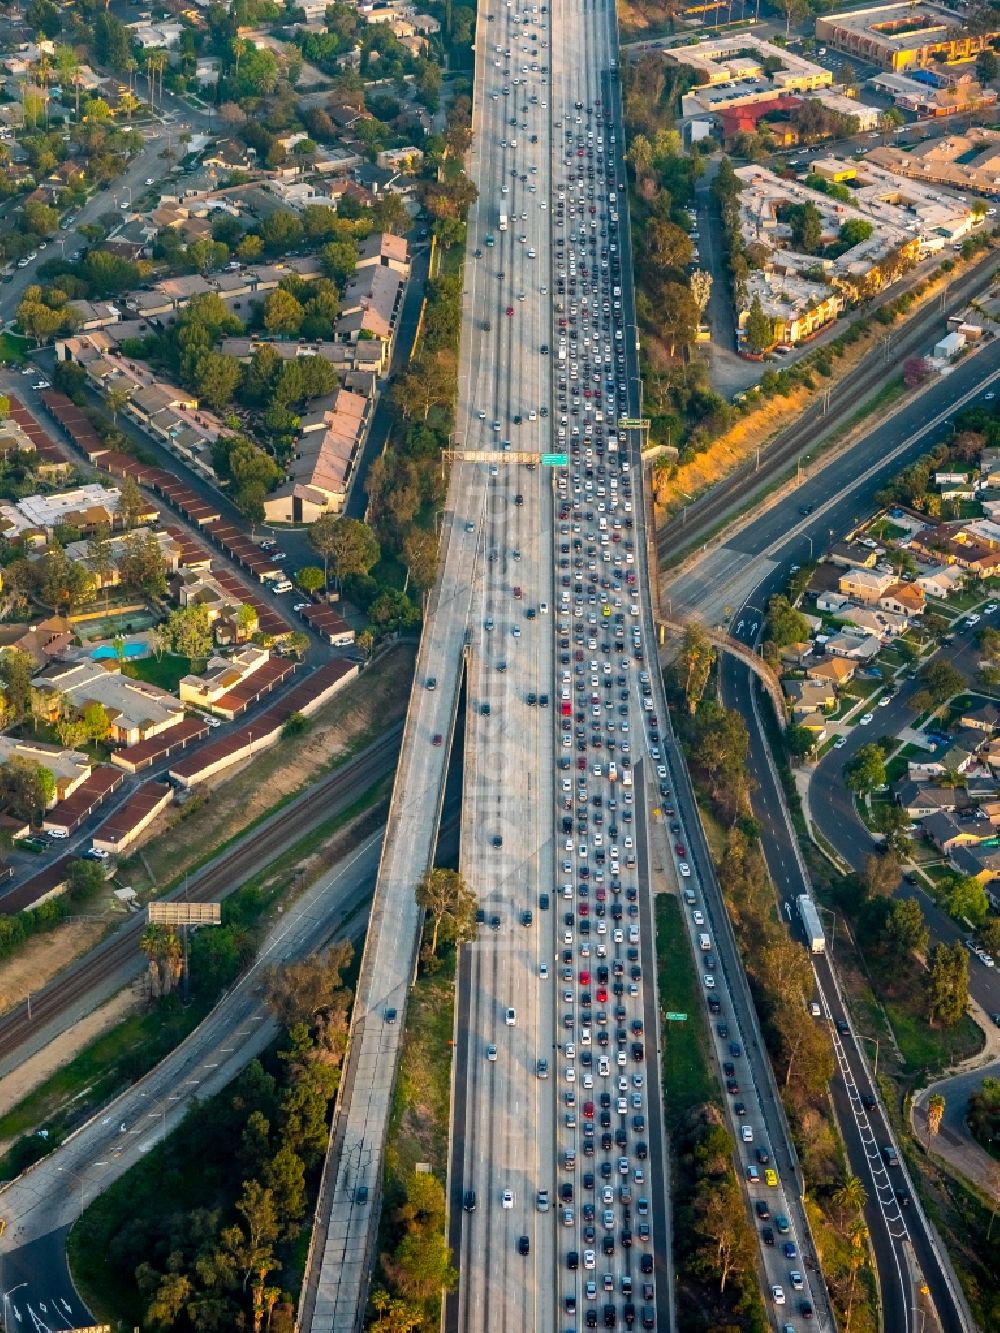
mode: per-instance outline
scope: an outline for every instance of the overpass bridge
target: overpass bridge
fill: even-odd
[[[682,620],[661,616],[660,622],[664,627],[677,634],[682,634],[687,625],[694,623],[699,626],[714,647],[736,658],[750,668],[761,682],[771,698],[778,724],[782,731],[786,728],[787,716],[786,703],[777,673],[753,648],[725,632],[705,625],[693,618]]]

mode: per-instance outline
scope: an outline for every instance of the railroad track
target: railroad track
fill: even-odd
[[[805,410],[799,420],[762,451],[759,470],[752,455],[724,479],[686,507],[686,516],[673,518],[660,528],[655,542],[661,568],[677,563],[678,553],[693,548],[750,496],[761,492],[806,450],[815,446],[821,430],[833,424],[841,411],[854,409],[867,394],[900,368],[905,358],[916,353],[927,337],[930,326],[945,319],[936,300],[892,337],[891,362],[888,366],[880,355],[873,354],[836,385],[831,386],[828,406],[818,399]],[[996,266],[998,257],[991,253],[947,290],[948,310],[964,305]]]
[[[346,806],[395,767],[402,725],[396,725],[342,766],[325,775],[288,805],[267,819],[185,883],[164,896],[164,900],[214,901],[226,896],[319,823]],[[80,1002],[100,981],[138,955],[138,942],[146,923],[144,912],[129,918],[121,927],[42,989],[32,994],[30,1002],[25,1001],[0,1018],[0,1059],[15,1053],[31,1029],[55,1021]]]

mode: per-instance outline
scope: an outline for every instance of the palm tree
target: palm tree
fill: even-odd
[[[116,426],[118,413],[125,407],[129,400],[129,393],[126,389],[119,387],[112,387],[107,392],[105,401],[112,416],[113,422]]]

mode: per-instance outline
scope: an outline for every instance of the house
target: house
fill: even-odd
[[[834,686],[838,686],[848,683],[854,676],[858,663],[854,661],[838,657],[825,657],[807,665],[807,675],[810,679],[826,682]]]
[[[80,711],[93,701],[102,704],[108,717],[110,739],[117,745],[130,746],[162,732],[179,723],[184,717],[184,706],[168,692],[148,683],[126,677],[91,660],[74,663],[51,663],[31,681],[32,687],[50,698],[49,721],[56,722],[66,705]]]
[[[925,601],[924,591],[913,583],[898,581],[887,588],[878,600],[878,605],[884,610],[900,615],[912,617],[923,613]]]
[[[988,819],[967,813],[963,816],[950,812],[941,811],[932,814],[924,819],[922,826],[924,834],[941,852],[948,853],[958,846],[973,846],[992,839],[995,833],[994,827]]]
[[[401,275],[404,279],[409,277],[410,271],[409,245],[405,238],[382,232],[373,234],[360,243],[356,267],[356,271],[372,267],[386,267]]]
[[[69,620],[56,614],[45,618],[33,626],[9,623],[0,625],[0,649],[8,648],[15,649],[29,657],[37,669],[41,668],[49,661],[60,656],[72,643],[74,636],[72,624]]]
[[[38,765],[51,773],[54,780],[54,793],[46,808],[50,808],[72,794],[90,775],[92,768],[90,757],[84,753],[32,740],[20,739],[0,734],[0,763],[6,763],[15,758]]]
[[[84,300],[68,301],[65,308],[73,313],[77,322],[77,328],[84,332],[105,327],[120,321],[121,317],[120,311],[111,302],[92,302]]]
[[[843,608],[852,606],[849,600],[844,594],[831,589],[820,591],[816,597],[817,611],[835,614],[839,614]]]
[[[853,567],[862,568],[874,568],[878,557],[877,550],[867,547],[856,541],[840,541],[832,544],[827,557],[833,564],[848,569]]]
[[[830,637],[825,646],[826,652],[834,657],[851,659],[859,664],[869,662],[881,651],[882,644],[880,638],[873,634],[854,634],[844,631]]]
[[[1000,875],[1000,849],[976,845],[967,846],[963,845],[954,848],[948,855],[949,863],[956,872],[977,879],[984,887]],[[995,906],[997,901],[991,896]]]
[[[878,604],[887,591],[897,583],[895,573],[880,573],[873,569],[851,567],[841,575],[838,582],[839,590],[854,601],[864,605]]]
[[[941,785],[916,781],[910,778],[902,778],[893,786],[893,794],[897,804],[914,820],[919,820],[938,813],[950,813],[969,806],[969,795],[964,787]]]
[[[904,615],[872,607],[858,607],[848,601],[837,613],[838,618],[860,630],[879,636],[883,642],[902,635],[909,626],[909,618]]]
[[[199,675],[190,674],[182,678],[179,685],[179,694],[182,701],[211,712],[219,700],[266,665],[271,656],[267,649],[247,644],[227,658],[216,656],[209,659],[204,672]]]
[[[265,517],[268,522],[311,523],[324,512],[337,512],[346,500],[355,464],[367,432],[370,413],[370,400],[346,389],[338,389],[335,393],[313,405],[312,411],[302,418],[301,433],[287,471],[285,483],[265,499]]]
[[[990,735],[1000,726],[1000,708],[988,701],[983,701],[979,706],[969,709],[961,714],[957,720],[958,725],[963,728],[974,730],[978,730]]]
[[[832,710],[836,703],[835,691],[828,683],[817,680],[782,680],[782,687],[795,721],[799,721],[801,716],[825,710]]]
[[[916,586],[922,589],[926,595],[943,600],[961,587],[964,577],[963,571],[955,565],[938,565],[917,576],[915,582]]]

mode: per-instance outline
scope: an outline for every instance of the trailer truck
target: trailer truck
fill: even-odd
[[[499,217],[499,230],[504,233],[508,228],[508,215],[504,212],[500,212]]]
[[[797,907],[804,932],[807,946],[813,954],[821,954],[825,952],[825,937],[815,904],[809,895],[803,894],[797,897]]]

